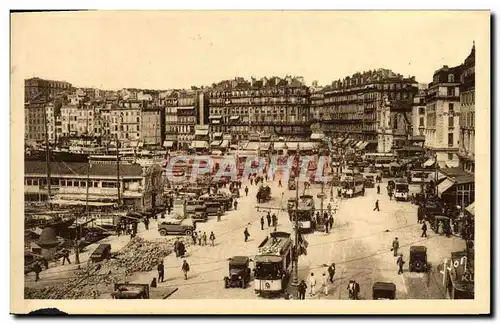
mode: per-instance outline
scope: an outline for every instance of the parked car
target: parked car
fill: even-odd
[[[409,271],[412,272],[426,272],[428,267],[427,260],[427,248],[424,246],[411,246],[410,248],[410,252]]]
[[[191,236],[193,232],[196,228],[196,223],[189,220],[167,219],[158,225],[158,230],[160,235],[164,236],[169,235],[175,235],[182,234],[187,236]]]
[[[250,259],[246,256],[235,256],[230,259],[229,264],[229,276],[224,277],[225,288],[234,287],[246,288],[247,285],[250,280],[250,272],[249,263]]]

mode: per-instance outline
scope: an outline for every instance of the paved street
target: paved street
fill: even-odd
[[[397,299],[415,298],[436,299],[445,298],[444,291],[440,284],[441,276],[436,269],[443,258],[448,257],[451,251],[456,251],[464,248],[464,243],[461,239],[454,237],[447,238],[428,230],[428,238],[421,238],[420,224],[416,222],[416,206],[408,202],[389,201],[388,195],[384,194],[386,184],[382,183],[380,196],[376,194],[376,189],[367,189],[365,196],[342,200],[336,216],[333,231],[329,234],[318,232],[306,236],[309,246],[306,256],[301,256],[299,263],[299,278],[305,280],[312,271],[317,277],[319,291],[321,274],[326,271],[326,264],[336,262],[336,272],[333,284],[329,284],[329,294],[317,293],[309,298],[347,299],[347,283],[351,278],[360,283],[361,299],[370,299],[372,284],[377,281],[394,282],[397,287]],[[226,213],[220,222],[211,217],[207,223],[198,223],[198,230],[208,234],[213,231],[216,237],[216,246],[194,246],[188,247],[187,259],[191,269],[188,280],[184,280],[181,270],[182,259],[176,257],[172,254],[165,258],[166,281],[158,285],[162,287],[176,287],[180,289],[170,298],[234,298],[238,299],[257,298],[251,283],[247,289],[225,289],[223,279],[228,273],[228,258],[237,255],[255,256],[257,245],[274,229],[266,227],[264,231],[260,230],[260,217],[265,215],[265,211],[257,212],[255,195],[257,187],[248,185],[250,190],[248,197],[243,196],[239,200],[238,211],[232,210]],[[407,270],[410,245],[425,245],[428,249],[428,260],[431,265],[430,275],[405,272],[403,275],[397,275],[396,259],[390,250],[393,237],[398,237],[406,263],[405,270]],[[295,196],[295,191],[290,191],[285,187],[279,189],[277,180],[270,183],[273,199],[264,206],[278,207],[280,203],[285,207],[287,198]],[[70,266],[53,268],[41,273],[42,280],[36,286],[52,283],[75,266]],[[278,230],[292,233],[292,225],[286,212],[280,212]],[[156,224],[153,220],[148,231],[140,227],[139,236],[148,239],[154,239],[159,237]],[[149,283],[156,274],[156,270],[148,273],[138,273],[130,278],[131,282]],[[123,236],[119,238],[112,236],[106,240],[112,242],[114,252],[124,246],[129,238]],[[315,196],[320,192],[320,185],[315,185],[307,191]],[[243,232],[246,226],[251,235],[248,242],[244,243]],[[377,198],[380,202],[380,212],[372,211]],[[27,285],[34,286],[33,278],[28,275]],[[320,200],[316,198],[316,208],[320,209]],[[87,255],[83,254],[81,258],[84,263]],[[419,190],[416,186],[411,190]]]

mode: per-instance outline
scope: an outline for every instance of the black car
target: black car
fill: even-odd
[[[410,248],[409,271],[412,272],[427,272],[427,266],[428,268],[427,259],[427,248],[424,246],[411,246]]]
[[[250,259],[245,256],[236,256],[231,258],[229,262],[229,276],[224,277],[225,288],[234,287],[238,287],[245,288],[250,280],[250,272],[249,263]]]
[[[396,295],[396,286],[394,283],[380,282],[375,282],[373,285],[372,292],[373,300],[377,300],[386,299],[392,300],[395,299]]]

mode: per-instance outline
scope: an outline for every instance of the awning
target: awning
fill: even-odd
[[[401,167],[401,165],[396,162],[391,162],[390,165],[390,167]]]
[[[215,120],[211,120],[211,124],[220,124],[220,120],[216,119]]]
[[[273,145],[274,150],[281,150],[285,149],[285,143],[283,142],[274,142]]]
[[[382,167],[385,168],[389,168],[392,166],[389,164],[383,164]]]
[[[425,167],[429,167],[433,165],[435,163],[435,159],[434,158],[430,158],[432,159],[429,159],[425,162],[424,162],[423,166]]]
[[[298,148],[299,143],[297,142],[288,142],[287,144],[286,142],[287,149],[291,151],[296,151]]]
[[[314,140],[323,140],[325,137],[325,135],[321,133],[312,133],[311,135],[311,139]]]
[[[459,166],[459,162],[455,160],[451,160],[453,161],[446,161],[445,164],[447,168],[452,168],[457,167]]]
[[[214,139],[216,137],[222,137],[223,135],[223,133],[221,132],[217,132],[213,133],[213,135]]]
[[[447,179],[446,179],[440,183],[437,188],[438,190],[438,194],[440,198],[444,192],[445,192],[453,186],[454,184],[451,180]]]
[[[192,149],[208,149],[209,147],[209,145],[207,141],[192,141],[191,146]]]
[[[310,150],[314,150],[315,148],[315,147],[314,143],[308,142],[300,142],[299,145],[299,150],[304,151]]]
[[[109,206],[113,206],[115,204],[113,203],[104,202],[88,201],[89,202],[85,201],[70,200],[56,199],[51,201],[52,204],[65,205],[78,205],[83,206],[87,204],[90,206],[103,207]]]
[[[381,164],[375,164],[375,168],[381,168],[384,166]]]
[[[196,130],[195,132],[195,136],[207,136],[209,133],[209,131],[207,130]]]
[[[209,119],[220,119],[223,117],[219,115],[212,115],[214,116],[209,116]]]
[[[211,142],[210,145],[211,147],[215,147],[214,146],[216,147],[221,145],[220,144],[223,142],[219,140],[215,140]]]
[[[259,146],[260,150],[264,151],[268,151],[270,148],[270,144],[272,143],[267,142],[263,142],[262,144],[261,142]]]
[[[236,116],[232,116],[231,115],[230,120],[237,120],[241,117],[239,116],[238,116],[234,115]]]
[[[474,202],[472,203],[468,206],[464,209],[473,216],[475,216],[475,204]]]
[[[174,142],[172,141],[164,141],[163,146],[164,147],[168,148],[169,147],[173,147]]]
[[[227,148],[229,145],[229,141],[227,140],[223,140],[220,145],[222,148]]]

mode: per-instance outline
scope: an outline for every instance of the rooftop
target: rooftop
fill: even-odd
[[[51,162],[51,176],[66,175],[87,175],[88,163],[74,162]],[[105,164],[95,163],[90,169],[90,175],[95,176],[116,176],[117,172],[116,163]],[[43,161],[25,161],[25,175],[43,175],[47,174],[47,164]],[[120,164],[120,176],[125,177],[142,177],[143,170],[141,166],[136,164]]]

